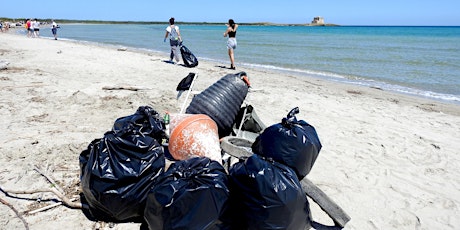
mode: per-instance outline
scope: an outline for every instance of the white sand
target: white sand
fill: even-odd
[[[248,99],[266,125],[278,123],[293,107],[300,107],[298,118],[307,121],[316,128],[324,147],[308,177],[345,210],[352,218],[344,229],[460,229],[460,106],[447,104],[395,94],[377,89],[332,83],[316,79],[251,69],[233,71],[217,67],[229,63],[208,63],[201,61],[198,67],[192,69],[166,63],[167,56],[127,51],[46,39],[32,39],[17,35],[2,33],[0,37],[0,59],[10,62],[7,70],[0,71],[0,165],[0,187],[4,189],[26,190],[48,187],[48,182],[33,169],[35,164],[61,184],[70,197],[79,193],[79,155],[93,139],[102,137],[112,126],[116,118],[133,114],[139,106],[149,105],[162,114],[166,111],[179,112],[182,100],[177,101],[175,87],[189,72],[197,72],[199,77],[194,90],[203,90],[228,73],[246,71],[254,88],[263,90],[250,93]],[[60,206],[43,212],[23,215],[32,229],[92,229],[95,223],[87,219],[80,210]],[[0,192],[0,198],[11,204],[21,212],[32,210],[36,207],[54,203],[44,201],[38,205],[37,199],[57,198],[52,194],[16,195],[33,200],[11,198]],[[0,204],[0,229],[24,229],[22,223],[8,206]],[[331,225],[331,220],[316,206],[312,204],[313,219]],[[131,86],[145,88],[139,91],[119,90],[102,90],[106,87]],[[140,229],[138,224],[127,223],[115,225],[112,229]]]

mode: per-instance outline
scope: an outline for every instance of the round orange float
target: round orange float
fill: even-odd
[[[208,116],[203,114],[180,114],[176,115],[171,115],[171,122],[170,127],[171,133],[169,139],[168,149],[172,156],[177,160],[184,160],[196,156],[204,156],[217,161],[220,163],[222,162],[221,152],[219,140],[217,124]]]

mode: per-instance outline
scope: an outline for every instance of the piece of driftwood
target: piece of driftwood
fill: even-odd
[[[12,205],[10,204],[6,201],[1,198],[0,197],[0,202],[5,205],[9,207],[9,208],[13,210],[13,211],[16,215],[22,222],[26,230],[29,230],[29,227],[27,222],[17,209]]]
[[[60,193],[64,194],[65,193],[63,189],[56,183],[54,179],[42,172],[40,168],[36,165],[34,165],[34,170],[47,179],[50,184],[57,189]]]
[[[2,188],[1,188],[5,193],[10,194],[31,194],[47,192],[52,193],[57,196],[59,200],[61,200],[63,204],[71,208],[80,209],[88,207],[85,204],[73,202],[63,194],[59,192],[56,188],[47,188],[28,190],[13,190]]]
[[[34,170],[47,179],[47,181],[54,187],[50,188],[39,189],[27,190],[13,190],[2,188],[0,186],[0,190],[8,196],[12,196],[9,194],[32,194],[39,193],[48,192],[52,193],[56,195],[60,201],[54,204],[50,205],[28,212],[29,214],[33,214],[39,212],[44,211],[49,209],[63,204],[70,208],[81,209],[88,209],[88,205],[80,202],[73,202],[77,199],[71,199],[67,198],[64,194],[64,190],[49,176],[42,172],[38,166],[35,166]],[[0,202],[8,207],[13,210],[18,218],[22,221],[24,225],[26,230],[30,229],[29,228],[28,224],[24,218],[18,210],[14,206],[10,204],[6,201],[0,198]]]
[[[62,205],[62,202],[58,202],[56,203],[42,207],[31,211],[26,212],[29,214],[34,214],[40,212],[45,211],[52,208]]]
[[[35,166],[34,170],[47,179],[47,181],[51,184],[52,188],[46,188],[27,190],[13,190],[2,188],[0,188],[0,190],[7,194],[31,194],[47,192],[52,193],[57,196],[60,201],[65,205],[72,208],[79,209],[88,208],[88,204],[83,204],[80,202],[74,202],[70,199],[65,196],[63,191],[64,191],[53,179],[41,171],[39,167]]]
[[[63,204],[61,201],[50,205],[48,205],[31,211],[26,212],[29,214],[34,214],[40,212],[45,211],[52,208],[62,205]],[[73,198],[69,201],[73,202],[77,199]]]
[[[339,206],[331,199],[318,187],[305,177],[305,178],[301,180],[301,185],[307,196],[311,198],[314,202],[318,204],[323,211],[333,220],[336,226],[343,228],[346,224],[351,219],[340,206]],[[221,148],[228,154],[234,157],[241,159],[245,159],[253,154],[251,150],[252,142],[246,139],[232,136],[227,136],[222,139],[221,144]]]
[[[300,181],[302,188],[313,201],[318,204],[321,209],[328,214],[328,215],[334,222],[336,226],[345,227],[346,223],[351,220],[350,216],[346,214],[344,210],[339,206],[326,194],[308,179],[306,177]]]
[[[146,90],[150,90],[151,88],[142,87],[132,86],[105,86],[101,88],[104,90],[128,90],[133,91]]]

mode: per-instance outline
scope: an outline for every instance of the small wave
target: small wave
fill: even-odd
[[[314,77],[337,82],[342,83],[351,84],[369,87],[378,88],[384,90],[415,96],[444,101],[451,102],[456,104],[460,104],[460,95],[445,94],[429,91],[425,91],[413,88],[401,86],[373,80],[369,79],[365,79],[360,77],[340,74],[329,72],[324,71],[306,70],[287,68],[280,67],[271,65],[267,65],[248,63],[244,63],[243,66],[259,69],[265,69],[283,72],[287,72],[305,76]]]
[[[398,93],[420,97],[437,100],[442,101],[450,102],[456,104],[460,104],[460,96],[458,95],[446,94],[438,93],[430,91],[426,91],[413,88],[390,84],[382,82],[371,80],[366,80],[360,79],[362,80],[352,80],[344,82],[358,85],[363,86],[371,87]]]

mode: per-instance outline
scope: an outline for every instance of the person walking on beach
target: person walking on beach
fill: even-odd
[[[52,25],[51,30],[55,40],[57,40],[57,28],[59,28],[57,24],[54,20],[50,20],[52,21]]]
[[[24,28],[26,29],[27,37],[30,37],[29,31],[30,23],[30,19],[26,19],[28,20],[24,23]]]
[[[179,46],[182,42],[182,39],[180,34],[179,27],[175,25],[175,20],[173,17],[169,19],[169,25],[166,29],[166,33],[164,38],[164,42],[166,42],[166,40],[169,36],[169,38],[171,49],[170,58],[170,62],[174,63],[173,60],[175,58],[177,64],[179,61]]]
[[[39,37],[40,23],[37,19],[33,19],[35,20],[31,23],[33,24],[34,37]]]
[[[237,46],[236,33],[238,26],[238,24],[235,24],[234,20],[229,18],[228,23],[227,25],[226,23],[227,29],[223,34],[225,38],[226,37],[228,36],[227,44],[228,54],[230,59],[231,65],[230,69],[236,69],[234,62],[234,48],[235,50]]]
[[[33,26],[31,20],[32,19],[28,19],[26,23],[25,27],[27,31],[27,37],[32,37],[33,33]]]

